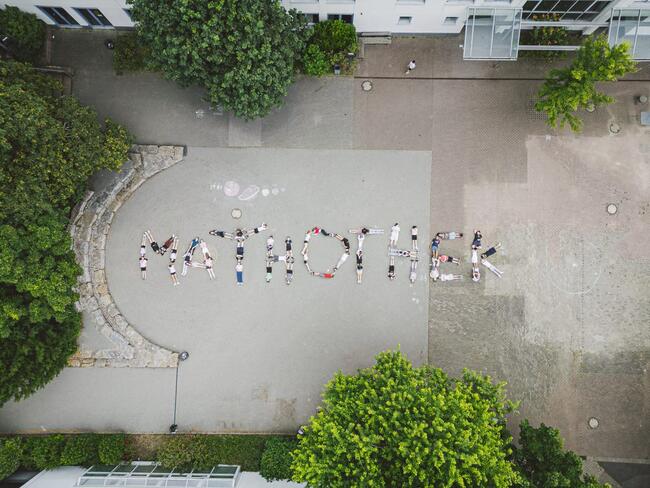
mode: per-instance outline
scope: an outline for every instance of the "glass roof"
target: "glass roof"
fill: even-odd
[[[492,8],[468,7],[467,12],[468,16],[465,28],[465,37],[463,58],[467,60],[517,60],[522,12],[521,8]]]
[[[165,469],[157,463],[149,462],[136,462],[132,463],[122,463],[115,465],[96,465],[91,467],[83,474],[78,479],[74,487],[131,487],[135,488],[158,487],[211,488],[236,488],[240,473],[240,467],[235,465],[218,465],[206,470],[195,470],[188,472],[177,471],[173,469]]]
[[[613,9],[611,15],[608,34],[609,40],[609,44],[612,46],[625,42],[629,43],[633,59],[638,60],[650,60],[650,10],[638,9]]]

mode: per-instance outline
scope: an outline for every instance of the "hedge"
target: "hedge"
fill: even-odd
[[[297,440],[294,438],[273,437],[268,439],[261,459],[260,470],[260,475],[268,481],[281,480],[290,480],[292,476],[291,466],[292,460],[291,452],[297,447]]]
[[[243,471],[259,471],[262,454],[268,436],[256,435],[176,435],[163,445],[159,451],[157,459],[165,468],[198,469],[210,468],[217,464],[231,464],[240,465]]]
[[[140,459],[144,457],[160,462],[166,467],[203,469],[212,467],[218,464],[239,464],[244,471],[260,471],[263,457],[264,471],[271,479],[281,479],[289,476],[288,471],[291,460],[288,454],[291,449],[289,438],[260,435],[177,435],[155,436],[162,441],[152,459],[149,451],[145,454],[137,449],[130,449],[127,455],[126,447],[134,440],[145,436],[122,434],[55,434],[51,435],[23,436],[0,438],[0,480],[10,475],[18,469],[35,470],[51,469],[63,465],[89,466],[93,464],[116,464],[125,459]]]
[[[23,448],[21,439],[5,439],[0,441],[0,481],[14,473],[19,468],[22,455],[22,450]]]

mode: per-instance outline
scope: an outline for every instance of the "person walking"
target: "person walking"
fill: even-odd
[[[405,74],[406,75],[410,74],[416,67],[416,63],[414,59],[408,63],[408,65]]]

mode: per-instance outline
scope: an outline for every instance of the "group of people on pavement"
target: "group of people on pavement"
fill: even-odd
[[[459,232],[439,232],[433,239],[431,245],[431,252],[432,256],[430,276],[433,281],[451,281],[464,279],[461,274],[445,273],[440,273],[440,265],[443,263],[450,263],[460,265],[461,259],[459,258],[439,253],[439,249],[442,240],[453,240],[463,238],[463,233]],[[479,265],[479,250],[482,249],[482,234],[480,230],[475,229],[471,247],[472,281],[479,282],[481,277]],[[480,263],[501,279],[503,272],[493,265],[487,258],[494,255],[501,246],[500,242],[480,254]]]
[[[147,245],[147,241],[154,253],[163,256],[170,250],[169,258],[168,271],[173,285],[176,286],[180,284],[177,276],[176,263],[179,239],[174,233],[160,246],[153,236],[149,229],[143,233],[140,249],[139,265],[142,279],[147,279],[147,267],[148,259],[146,255]],[[209,277],[211,280],[215,278],[213,267],[213,259],[210,254],[207,243],[198,237],[195,237],[190,243],[187,251],[183,256],[183,269],[181,275],[186,277],[189,267],[197,267],[206,269]],[[192,258],[195,250],[197,247],[201,248],[203,256],[203,262],[194,262]]]

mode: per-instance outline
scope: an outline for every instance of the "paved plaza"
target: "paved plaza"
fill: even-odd
[[[646,70],[606,89],[619,101],[586,116],[583,135],[552,131],[531,108],[546,64],[523,60],[513,63],[462,62],[458,38],[394,39],[391,46],[367,46],[356,78],[298,79],[285,105],[260,122],[246,124],[208,110],[197,89],[183,90],[150,74],[115,77],[110,71],[110,52],[102,48],[102,34],[66,33],[55,41],[54,61],[76,67],[73,91],[86,103],[125,123],[141,142],[186,144],[186,160],[147,181],[116,214],[107,245],[107,278],[117,306],[144,336],[163,346],[192,353],[189,360],[176,369],[68,369],[35,396],[0,410],[1,431],[30,431],[84,429],[164,432],[173,420],[175,386],[178,379],[177,420],[182,430],[225,432],[292,431],[315,410],[322,385],[337,368],[347,372],[369,365],[376,351],[399,345],[417,363],[427,360],[455,375],[467,366],[508,382],[509,395],[522,403],[510,426],[515,434],[520,417],[560,427],[568,448],[597,458],[650,458],[650,259],[643,244],[650,225],[650,133],[639,125],[635,95],[649,94]],[[368,238],[365,284],[355,284],[352,258],[330,283],[308,276],[298,259],[294,285],[283,284],[283,268],[276,263],[272,284],[264,283],[264,234],[246,241],[246,284],[240,289],[234,283],[234,245],[207,235],[211,228],[259,225],[268,221],[278,247],[287,233],[299,244],[306,229],[316,224],[340,232],[364,223],[388,228],[395,220],[402,225],[404,244],[411,224],[420,225],[422,240],[421,279],[411,288],[402,262],[396,283],[386,280],[386,237]],[[482,282],[429,283],[426,279],[428,238],[437,231],[482,229],[485,245],[500,241],[504,246],[492,261],[505,272],[500,280],[484,269]],[[171,287],[163,258],[150,257],[150,279],[144,284],[137,275],[136,249],[143,229],[150,227],[159,240],[176,231],[183,240],[201,235],[217,253],[216,281],[211,284],[201,270],[193,270],[178,288]],[[314,241],[313,268],[331,266],[341,251],[332,241]],[[225,181],[260,187],[259,195],[247,202],[223,194]],[[468,276],[469,239],[445,243],[443,251],[465,259],[458,271]],[[400,62],[415,57],[419,62],[413,77],[405,79]],[[87,316],[82,341],[102,343]],[[229,216],[235,206],[244,212],[239,222]],[[373,91],[362,92],[360,82],[373,80]],[[622,132],[613,136],[607,128],[615,120]],[[608,202],[618,205],[617,215],[606,214]],[[599,429],[588,429],[590,416],[599,419]],[[99,174],[94,183],[100,187],[108,176]]]

